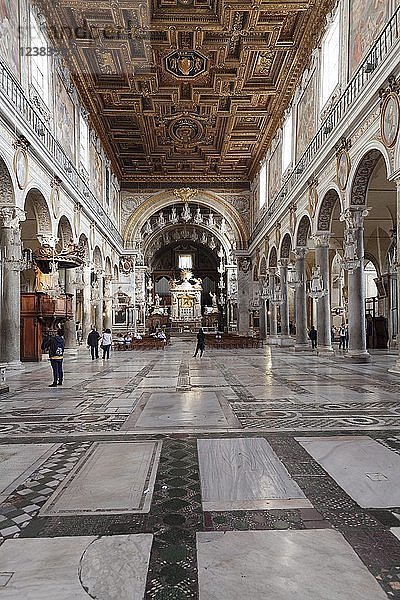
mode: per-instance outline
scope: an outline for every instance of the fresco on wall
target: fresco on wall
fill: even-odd
[[[19,78],[20,53],[19,30],[19,4],[18,0],[0,0],[0,58],[7,63],[13,74]]]
[[[58,75],[55,80],[55,97],[56,101],[55,112],[56,135],[58,140],[71,161],[75,162],[75,106],[64,85],[60,77]]]
[[[93,193],[99,201],[103,201],[103,165],[102,160],[99,154],[94,146],[92,146],[92,159],[91,166],[92,164],[91,183],[92,191]]]
[[[316,109],[315,78],[315,71],[306,86],[297,108],[297,125],[296,148],[296,161],[298,161],[301,157],[310,143],[316,131],[316,120],[315,113]]]
[[[352,0],[350,3],[350,20],[349,43],[349,53],[350,75],[352,75],[360,63],[366,52],[382,29],[388,17],[389,5],[388,0]]]
[[[271,201],[280,189],[281,181],[281,144],[278,144],[270,159],[269,164],[268,189],[268,196]]]

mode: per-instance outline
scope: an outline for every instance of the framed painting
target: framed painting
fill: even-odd
[[[281,179],[281,144],[278,144],[270,159],[268,169],[268,196],[271,201],[280,189]]]
[[[349,70],[350,76],[354,73],[376,38],[382,29],[388,17],[388,13],[390,2],[387,0],[352,0],[349,3]]]
[[[400,103],[398,94],[394,92],[390,92],[385,98],[382,104],[381,111],[381,136],[384,143],[389,149],[394,146],[398,137],[400,116]]]
[[[298,161],[304,153],[311,141],[316,131],[316,115],[315,70],[307,83],[297,107],[297,121],[296,144],[296,160]]]
[[[344,149],[339,151],[337,158],[336,171],[338,184],[341,190],[345,190],[347,185],[351,164],[350,157],[348,151]]]
[[[28,156],[25,148],[17,147],[14,157],[14,170],[17,182],[19,189],[24,190],[27,184],[28,176]]]
[[[56,136],[67,155],[69,159],[73,162],[75,161],[75,106],[60,77],[58,75],[55,79],[55,116]]]

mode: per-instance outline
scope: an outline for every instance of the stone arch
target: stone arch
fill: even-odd
[[[289,233],[286,233],[283,237],[281,244],[280,251],[280,258],[283,259],[287,259],[290,257],[290,253],[292,245],[292,242],[291,237]]]
[[[112,267],[110,258],[107,256],[105,259],[105,274],[109,276],[112,276]]]
[[[259,280],[259,271],[258,264],[255,264],[253,268],[252,279],[255,282]]]
[[[83,246],[85,250],[85,263],[88,264],[90,260],[90,256],[89,243],[87,236],[85,234],[81,234],[79,238],[79,245]]]
[[[5,161],[0,156],[0,190],[1,200],[3,205],[15,205],[15,190],[11,173],[11,170],[7,166]]]
[[[62,249],[66,248],[70,244],[74,242],[74,236],[72,226],[68,218],[64,214],[60,219],[58,223],[57,235],[58,239],[58,246]]]
[[[332,188],[328,190],[324,196],[322,201],[320,205],[316,221],[317,225],[317,231],[330,231],[331,227],[333,212],[337,202],[340,202],[340,198],[337,190]]]
[[[355,169],[354,175],[351,182],[350,189],[350,206],[364,206],[366,203],[367,192],[370,179],[373,172],[379,160],[383,156],[384,160],[385,157],[381,150],[376,148],[372,148],[366,153],[362,157]],[[388,173],[388,168],[385,159],[386,168]]]
[[[265,256],[263,255],[260,262],[259,272],[259,276],[261,277],[265,277],[267,273],[267,262]]]
[[[97,271],[102,270],[103,268],[103,261],[102,254],[100,248],[96,245],[93,251],[93,263]]]
[[[115,281],[119,281],[119,268],[117,264],[114,264],[113,271],[113,278]]]
[[[309,216],[305,213],[300,220],[298,225],[297,230],[295,237],[296,243],[296,247],[306,247],[307,243],[311,230],[311,221]]]
[[[213,193],[203,190],[191,190],[195,193],[190,197],[189,204],[194,204],[208,209],[223,217],[232,229],[235,237],[236,247],[243,250],[246,246],[249,235],[246,224],[236,209],[229,202]],[[149,198],[139,206],[131,216],[127,224],[123,236],[126,247],[132,245],[146,222],[154,215],[164,209],[176,205],[185,204],[171,190],[160,192]]]
[[[268,266],[272,268],[277,268],[278,258],[277,250],[275,246],[272,246],[269,254],[268,265]]]
[[[31,206],[36,220],[36,224],[37,234],[50,236],[52,233],[52,224],[50,210],[43,193],[37,188],[33,187],[26,193],[24,201],[24,209],[27,213],[30,205]]]

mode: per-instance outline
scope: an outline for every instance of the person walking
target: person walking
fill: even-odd
[[[95,327],[92,327],[92,329],[88,336],[87,343],[90,348],[92,360],[100,358],[99,357],[98,347],[100,336]]]
[[[344,350],[346,346],[346,329],[344,324],[342,324],[339,330],[339,349],[343,349]]]
[[[53,383],[48,387],[54,387],[61,386],[63,382],[63,360],[65,344],[64,339],[60,332],[56,332],[55,334],[50,334],[43,340],[42,347],[42,351],[48,351],[53,374]]]
[[[311,341],[313,350],[317,348],[317,330],[313,327],[315,326],[311,326],[309,333],[309,338]]]
[[[195,358],[200,350],[200,357],[202,357],[205,347],[205,336],[204,332],[202,328],[200,328],[197,334],[197,344],[194,356]]]
[[[112,336],[111,331],[108,327],[103,333],[102,335],[101,342],[101,347],[103,351],[103,359],[109,359],[110,357],[110,351],[112,343]]]

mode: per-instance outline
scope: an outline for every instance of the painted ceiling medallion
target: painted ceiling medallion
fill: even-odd
[[[203,55],[196,51],[192,50],[185,51],[181,50],[177,50],[169,54],[165,59],[165,67],[168,72],[178,78],[192,78],[197,76],[206,72],[207,60]]]
[[[201,121],[190,116],[179,116],[170,122],[168,130],[170,136],[176,146],[184,148],[194,147],[203,137],[204,129]]]

